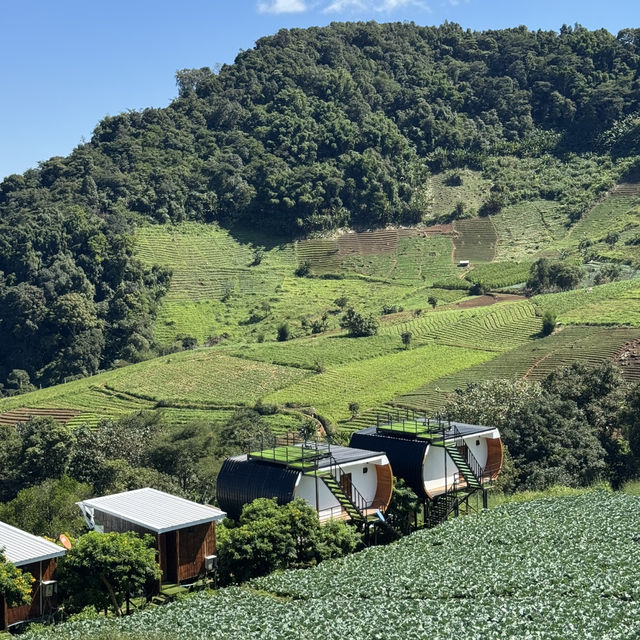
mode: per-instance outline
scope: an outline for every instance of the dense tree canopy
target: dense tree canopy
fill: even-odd
[[[585,486],[597,480],[608,480],[616,488],[637,473],[637,462],[629,452],[627,437],[632,440],[636,437],[635,416],[632,408],[637,405],[638,389],[628,389],[618,368],[610,363],[591,365],[578,363],[557,370],[540,383],[500,380],[472,384],[457,393],[446,409],[451,418],[477,424],[497,426],[516,469],[510,488],[542,489],[552,485]]]
[[[156,560],[156,553],[152,536],[139,537],[136,533],[105,533],[91,532],[77,539],[72,547],[60,562],[60,579],[61,587],[68,596],[67,607],[72,611],[80,611],[86,606],[93,606],[98,610],[112,609],[117,616],[122,615],[122,606],[132,595],[137,595],[160,578],[161,572]]]

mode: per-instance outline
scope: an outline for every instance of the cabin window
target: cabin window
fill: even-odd
[[[480,445],[480,441],[481,440],[477,439],[475,444],[477,445],[475,446],[479,446]]]
[[[364,467],[363,470],[363,474],[369,473],[368,472],[368,467]]]

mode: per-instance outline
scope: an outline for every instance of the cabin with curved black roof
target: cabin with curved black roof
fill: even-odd
[[[218,504],[231,517],[236,519],[240,516],[243,506],[258,498],[275,498],[279,504],[285,504],[300,497],[317,510],[320,520],[338,519],[366,522],[381,518],[390,501],[393,487],[393,474],[386,454],[381,451],[364,450],[315,442],[294,442],[290,440],[271,447],[226,459],[217,478],[217,492]]]
[[[486,506],[486,487],[499,476],[503,460],[502,443],[498,428],[432,419],[399,413],[379,416],[376,425],[353,433],[349,445],[361,449],[368,449],[386,452],[395,476],[404,480],[407,484],[426,505],[425,512],[433,511],[433,520],[445,520],[451,511],[457,511],[463,502],[469,505],[469,496],[480,493]]]

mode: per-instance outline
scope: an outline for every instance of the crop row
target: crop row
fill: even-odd
[[[493,354],[485,351],[465,349],[432,344],[428,346],[351,363],[330,369],[323,373],[310,376],[291,386],[264,397],[266,402],[279,403],[291,402],[306,406],[311,406],[334,422],[349,416],[349,403],[356,402],[363,408],[375,406],[432,380],[491,358]]]
[[[478,266],[468,273],[467,279],[474,283],[479,283],[490,289],[495,289],[507,287],[525,282],[528,278],[531,265],[531,262],[519,262],[510,261],[506,262],[498,262],[483,264]]]
[[[408,331],[417,339],[432,339],[444,344],[495,350],[506,350],[527,342],[541,330],[541,320],[535,315],[535,308],[527,301],[511,303],[502,303],[487,307],[482,307],[466,310],[430,312],[410,321],[385,327],[382,332],[400,334]]]
[[[204,594],[158,609],[151,609],[126,618],[74,622],[38,635],[25,636],[25,640],[83,640],[88,637],[125,637],[129,634],[143,634],[147,637],[216,638],[223,640],[311,640],[318,637],[318,629],[327,640],[454,638],[524,638],[558,640],[569,638],[627,640],[640,635],[640,598],[637,517],[640,498],[623,494],[596,492],[581,495],[503,505],[478,517],[458,518],[432,530],[418,532],[386,547],[373,547],[338,560],[325,562],[312,569],[283,572],[254,581],[250,588],[231,587],[214,594]]]
[[[473,263],[480,262],[491,262],[495,257],[498,238],[495,227],[489,217],[475,218],[455,221],[453,226],[456,232],[453,241],[455,247],[453,258],[456,263],[462,260],[468,260]]]
[[[464,389],[467,384],[488,380],[509,379],[513,380],[525,378],[535,380],[542,379],[557,367],[570,365],[575,362],[588,362],[596,364],[611,360],[622,346],[640,335],[638,329],[627,329],[588,327],[568,327],[554,335],[533,341],[506,352],[491,360],[437,379],[423,386],[396,398],[395,402],[401,405],[429,411],[433,413],[444,406],[452,393],[457,389]]]

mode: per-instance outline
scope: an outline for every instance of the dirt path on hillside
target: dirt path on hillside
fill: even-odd
[[[473,299],[460,302],[455,304],[455,307],[461,309],[474,308],[488,306],[502,302],[514,302],[526,300],[526,296],[511,294],[486,294],[488,295],[479,296]]]

